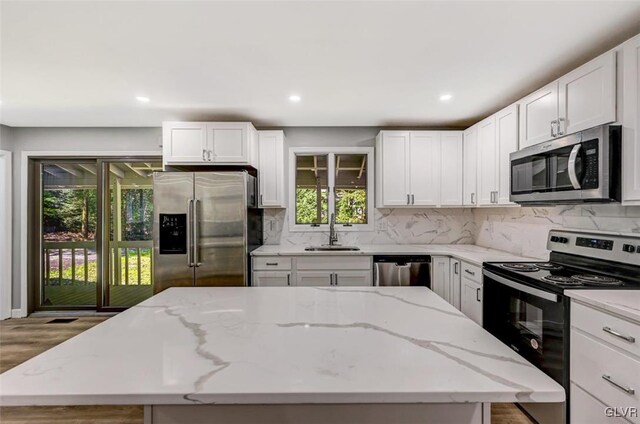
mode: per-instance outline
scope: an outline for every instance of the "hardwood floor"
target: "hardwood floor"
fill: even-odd
[[[50,323],[55,317],[39,318],[11,319],[0,322],[0,373],[5,371],[104,321],[108,317],[80,317],[69,323]],[[4,424],[90,424],[143,424],[143,406],[65,406],[63,407],[0,407],[0,422]],[[530,420],[513,404],[492,404],[492,424],[533,424]]]

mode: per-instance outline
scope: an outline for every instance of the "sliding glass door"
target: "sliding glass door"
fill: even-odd
[[[104,311],[122,309],[136,304],[152,295],[152,267],[153,171],[162,170],[157,158],[137,159],[94,159],[43,159],[32,162],[33,212],[32,217],[33,229],[30,245],[30,262],[34,300],[33,305],[35,310],[58,310],[83,309]]]

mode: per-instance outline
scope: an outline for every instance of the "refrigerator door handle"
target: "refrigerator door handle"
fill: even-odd
[[[186,233],[187,253],[187,263],[190,268],[194,266],[192,255],[192,236],[193,214],[193,199],[188,199],[187,218],[187,229]]]
[[[193,205],[193,233],[192,240],[194,263],[195,267],[201,266],[202,264],[199,260],[199,255],[198,251],[199,243],[198,237],[199,231],[199,227],[198,204],[201,202],[197,199],[195,199]]]

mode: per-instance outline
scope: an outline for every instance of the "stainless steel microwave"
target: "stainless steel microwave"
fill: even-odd
[[[604,125],[520,150],[510,154],[511,188],[510,198],[512,202],[523,204],[570,204],[588,202],[600,203],[619,202],[621,195],[621,126]]]

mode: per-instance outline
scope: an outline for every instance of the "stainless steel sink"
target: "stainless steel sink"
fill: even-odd
[[[305,251],[360,251],[359,247],[352,246],[332,245],[323,245],[319,246],[310,246],[305,248]]]

